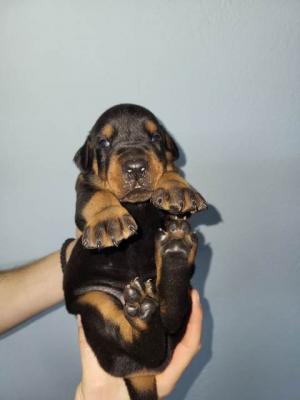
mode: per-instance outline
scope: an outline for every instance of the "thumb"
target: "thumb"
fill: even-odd
[[[108,375],[100,366],[96,357],[88,343],[86,339],[80,315],[77,315],[78,336],[81,361],[82,369],[82,373],[83,381],[93,382],[93,383],[98,381],[103,382]]]

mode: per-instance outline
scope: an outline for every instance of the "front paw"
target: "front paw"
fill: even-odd
[[[82,242],[85,247],[89,249],[110,247],[113,246],[118,246],[123,239],[126,239],[137,232],[137,224],[131,215],[129,215],[127,210],[121,206],[111,206],[96,214],[87,224],[83,232],[82,238]]]
[[[162,209],[168,211],[173,214],[183,214],[189,212],[194,213],[203,210],[207,208],[207,204],[205,200],[197,191],[190,187],[172,187],[170,188],[159,188],[155,190],[152,196],[151,200],[153,204],[157,207]]]
[[[166,223],[165,229],[161,229],[158,233],[156,237],[156,248],[159,252],[160,256],[163,258],[171,256],[176,258],[181,257],[187,260],[190,266],[194,261],[197,249],[197,238],[196,234],[191,231],[191,227],[185,219],[182,219],[175,217],[169,219]]]

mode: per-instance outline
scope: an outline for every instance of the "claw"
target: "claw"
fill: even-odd
[[[112,242],[115,247],[118,247],[120,242],[116,240],[115,240],[113,237]]]
[[[149,278],[151,279],[148,279],[145,283],[146,292],[149,296],[153,297],[155,294],[155,287],[153,283],[153,279]]]
[[[145,287],[152,290],[153,284],[153,280],[152,279],[148,279],[145,283]]]
[[[139,288],[140,291],[143,291],[143,288],[140,282],[139,276],[138,278],[137,276],[134,280],[135,285]]]
[[[158,231],[164,234],[168,233],[162,228],[160,227],[159,226]]]
[[[137,231],[136,227],[132,225],[129,225],[129,230],[134,233],[138,232]]]

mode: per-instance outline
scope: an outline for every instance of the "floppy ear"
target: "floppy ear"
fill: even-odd
[[[89,137],[88,137],[83,145],[76,153],[73,160],[78,168],[79,168],[81,172],[85,172],[86,173],[91,171],[92,170],[93,158],[93,150],[90,141]]]
[[[174,161],[178,159],[179,155],[179,151],[177,146],[173,138],[166,132],[165,133],[165,140],[166,152],[166,156],[169,161]]]

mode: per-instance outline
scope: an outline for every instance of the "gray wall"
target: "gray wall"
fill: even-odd
[[[182,146],[187,162],[180,160],[187,177],[205,196],[211,205],[206,215],[194,217],[194,225],[200,229],[202,242],[194,285],[201,290],[205,312],[203,348],[174,393],[171,399],[232,400],[299,400],[300,343],[299,296],[299,221],[300,19],[300,1],[263,1],[132,1],[1,1],[0,5],[1,137],[1,228],[0,232],[1,264],[3,268],[21,264],[57,249],[65,238],[73,235],[74,183],[77,172],[71,159],[98,115],[111,105],[121,102],[134,102],[150,108],[160,117]],[[4,337],[0,344],[0,398],[4,400],[71,399],[80,374],[74,319],[61,306]]]

